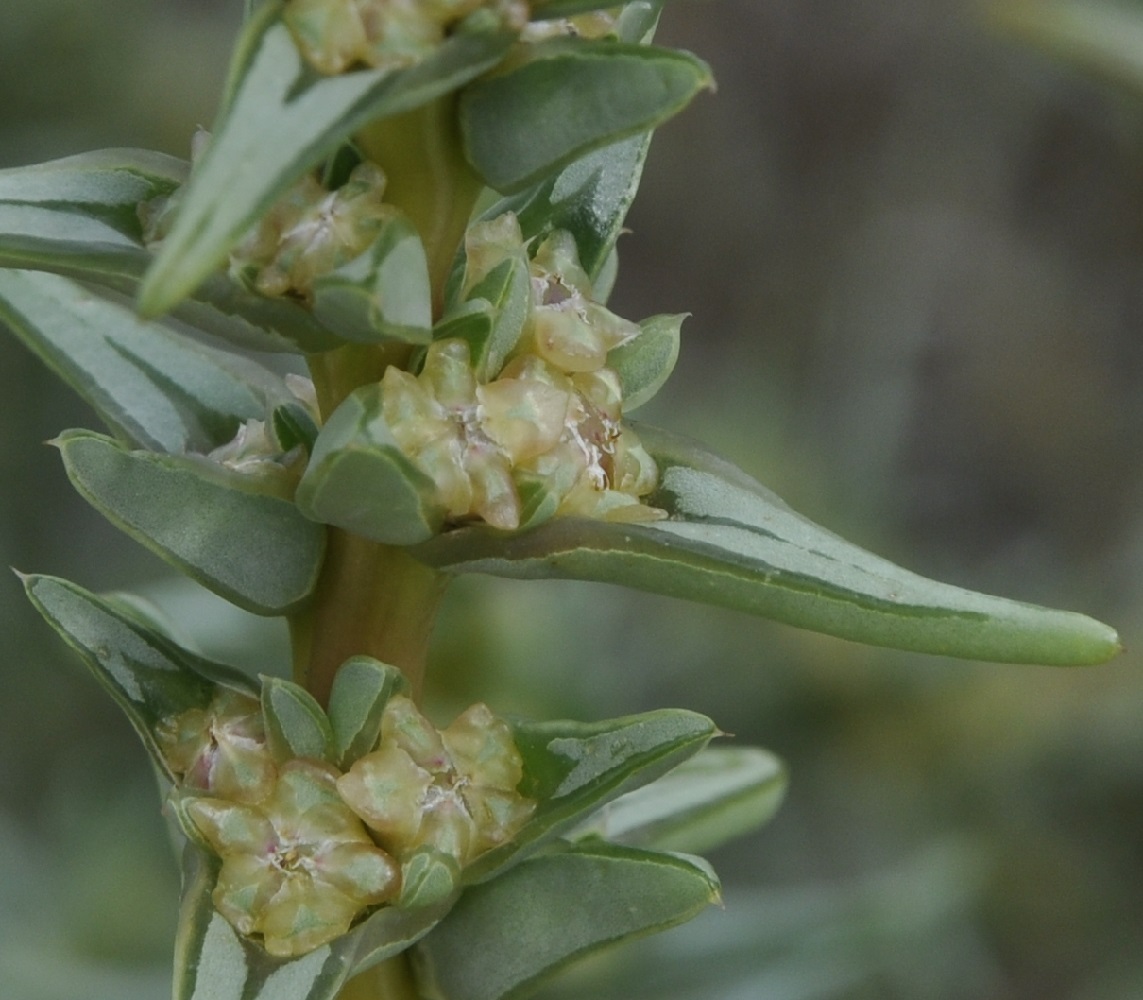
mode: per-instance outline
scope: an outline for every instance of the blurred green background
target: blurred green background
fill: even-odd
[[[669,705],[703,710],[740,741],[767,745],[790,764],[789,799],[771,826],[713,856],[727,884],[725,907],[680,930],[576,967],[544,995],[554,1000],[1129,1000],[1143,995],[1143,694],[1137,650],[1143,611],[1143,161],[1143,102],[985,29],[978,6],[954,0],[721,0],[670,5],[659,40],[692,49],[712,62],[720,87],[656,137],[612,304],[624,316],[691,311],[677,375],[641,417],[706,440],[818,521],[913,569],[979,589],[1085,611],[1118,625],[1129,650],[1115,665],[1078,671],[971,664],[873,650],[732,614],[600,586],[466,579],[453,589],[436,642],[433,699],[441,717],[479,697],[499,711],[592,719]],[[124,719],[36,618],[12,577],[0,580],[0,996],[14,1000],[158,1000],[166,995],[177,883],[149,771]],[[185,153],[195,125],[209,125],[242,2],[231,0],[4,0],[0,28],[0,167],[118,144]],[[273,623],[251,621],[179,583],[74,498],[46,438],[95,419],[10,337],[0,337],[0,564],[151,593],[213,654],[268,671],[285,640]]]

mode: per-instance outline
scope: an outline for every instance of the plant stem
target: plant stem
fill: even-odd
[[[443,308],[445,286],[474,205],[483,186],[464,158],[457,124],[455,95],[448,95],[405,114],[389,117],[369,126],[356,136],[357,142],[369,158],[381,166],[386,175],[386,199],[402,209],[418,229],[426,250],[433,293],[433,316],[438,319]]]
[[[337,1000],[420,1000],[405,953],[381,963],[351,979],[339,992]]]
[[[449,577],[418,562],[399,547],[383,545],[338,529],[330,529],[327,555],[311,606],[291,620],[296,682],[306,687],[323,705],[327,702],[334,674],[344,661],[353,655],[368,655],[399,668],[407,676],[417,699],[422,686],[431,629]]]

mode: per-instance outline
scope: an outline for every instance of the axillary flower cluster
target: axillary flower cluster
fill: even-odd
[[[524,771],[510,728],[481,704],[473,705],[443,731],[437,731],[406,696],[396,695],[385,705],[376,746],[340,770],[327,760],[276,756],[260,701],[249,695],[220,687],[211,703],[164,721],[154,733],[167,763],[179,781],[173,794],[175,808],[190,836],[222,859],[213,899],[216,908],[241,934],[259,937],[267,952],[278,957],[297,957],[343,934],[366,910],[383,905],[408,905],[407,874],[414,863],[430,857],[455,873],[480,854],[511,839],[532,814],[535,803],[516,792]]]

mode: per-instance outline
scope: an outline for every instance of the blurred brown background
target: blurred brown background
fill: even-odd
[[[790,764],[790,797],[772,825],[713,857],[727,883],[726,907],[675,933],[574,969],[546,995],[581,1000],[1126,1000],[1143,995],[1143,697],[1137,653],[1143,603],[1143,521],[1138,512],[1143,434],[1143,102],[986,29],[979,6],[953,0],[680,0],[668,7],[659,41],[689,48],[711,61],[720,85],[656,137],[612,305],[625,316],[691,311],[677,374],[641,417],[705,439],[816,520],[916,570],[989,592],[1085,610],[1119,626],[1129,652],[1112,666],[1074,671],[958,663],[866,648],[735,615],[596,586],[467,580],[455,587],[438,640],[435,697],[442,713],[480,697],[502,711],[595,718],[668,705],[704,710],[740,740],[768,745]],[[15,579],[0,579],[0,995],[18,1000],[151,1000],[166,996],[175,879],[147,766],[124,720],[25,605]],[[242,3],[238,0],[5,0],[0,27],[0,167],[118,144],[185,152],[195,125],[209,123]],[[70,576],[91,587],[144,589],[175,612],[211,651],[265,671],[283,636],[170,582],[161,566],[73,498],[46,438],[95,419],[10,337],[0,337],[0,564]]]

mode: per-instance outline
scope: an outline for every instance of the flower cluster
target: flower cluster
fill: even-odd
[[[352,0],[290,0],[283,15],[304,58],[320,73],[327,75],[339,74],[357,66],[392,69],[413,65],[432,53],[459,22],[479,11],[487,10],[504,22],[523,26],[527,12],[526,6],[517,0]]]
[[[632,431],[622,424],[623,395],[619,376],[607,366],[609,352],[641,335],[641,327],[621,318],[593,300],[590,280],[580,265],[574,239],[562,230],[549,235],[528,262],[517,219],[510,214],[471,226],[467,239],[466,292],[478,291],[482,280],[518,253],[527,264],[529,279],[525,320],[504,364],[489,379],[479,380],[466,339],[449,337],[432,343],[419,376],[391,367],[383,377],[384,417],[399,447],[436,483],[439,501],[455,524],[476,517],[497,528],[512,529],[534,525],[554,515],[591,517],[615,521],[644,521],[662,518],[665,513],[641,502],[657,486],[657,468]]]
[[[212,849],[222,860],[213,898],[216,908],[241,934],[260,936],[267,953],[295,958],[341,935],[369,908],[399,901],[406,862],[416,853],[431,848],[457,871],[480,854],[511,839],[530,816],[535,805],[516,791],[524,771],[510,728],[481,704],[474,705],[439,733],[405,696],[393,697],[383,709],[378,745],[342,773],[327,760],[272,758],[260,703],[253,697],[220,687],[208,707],[191,709],[159,724],[154,733],[168,765],[177,778],[176,807],[192,837]]]

